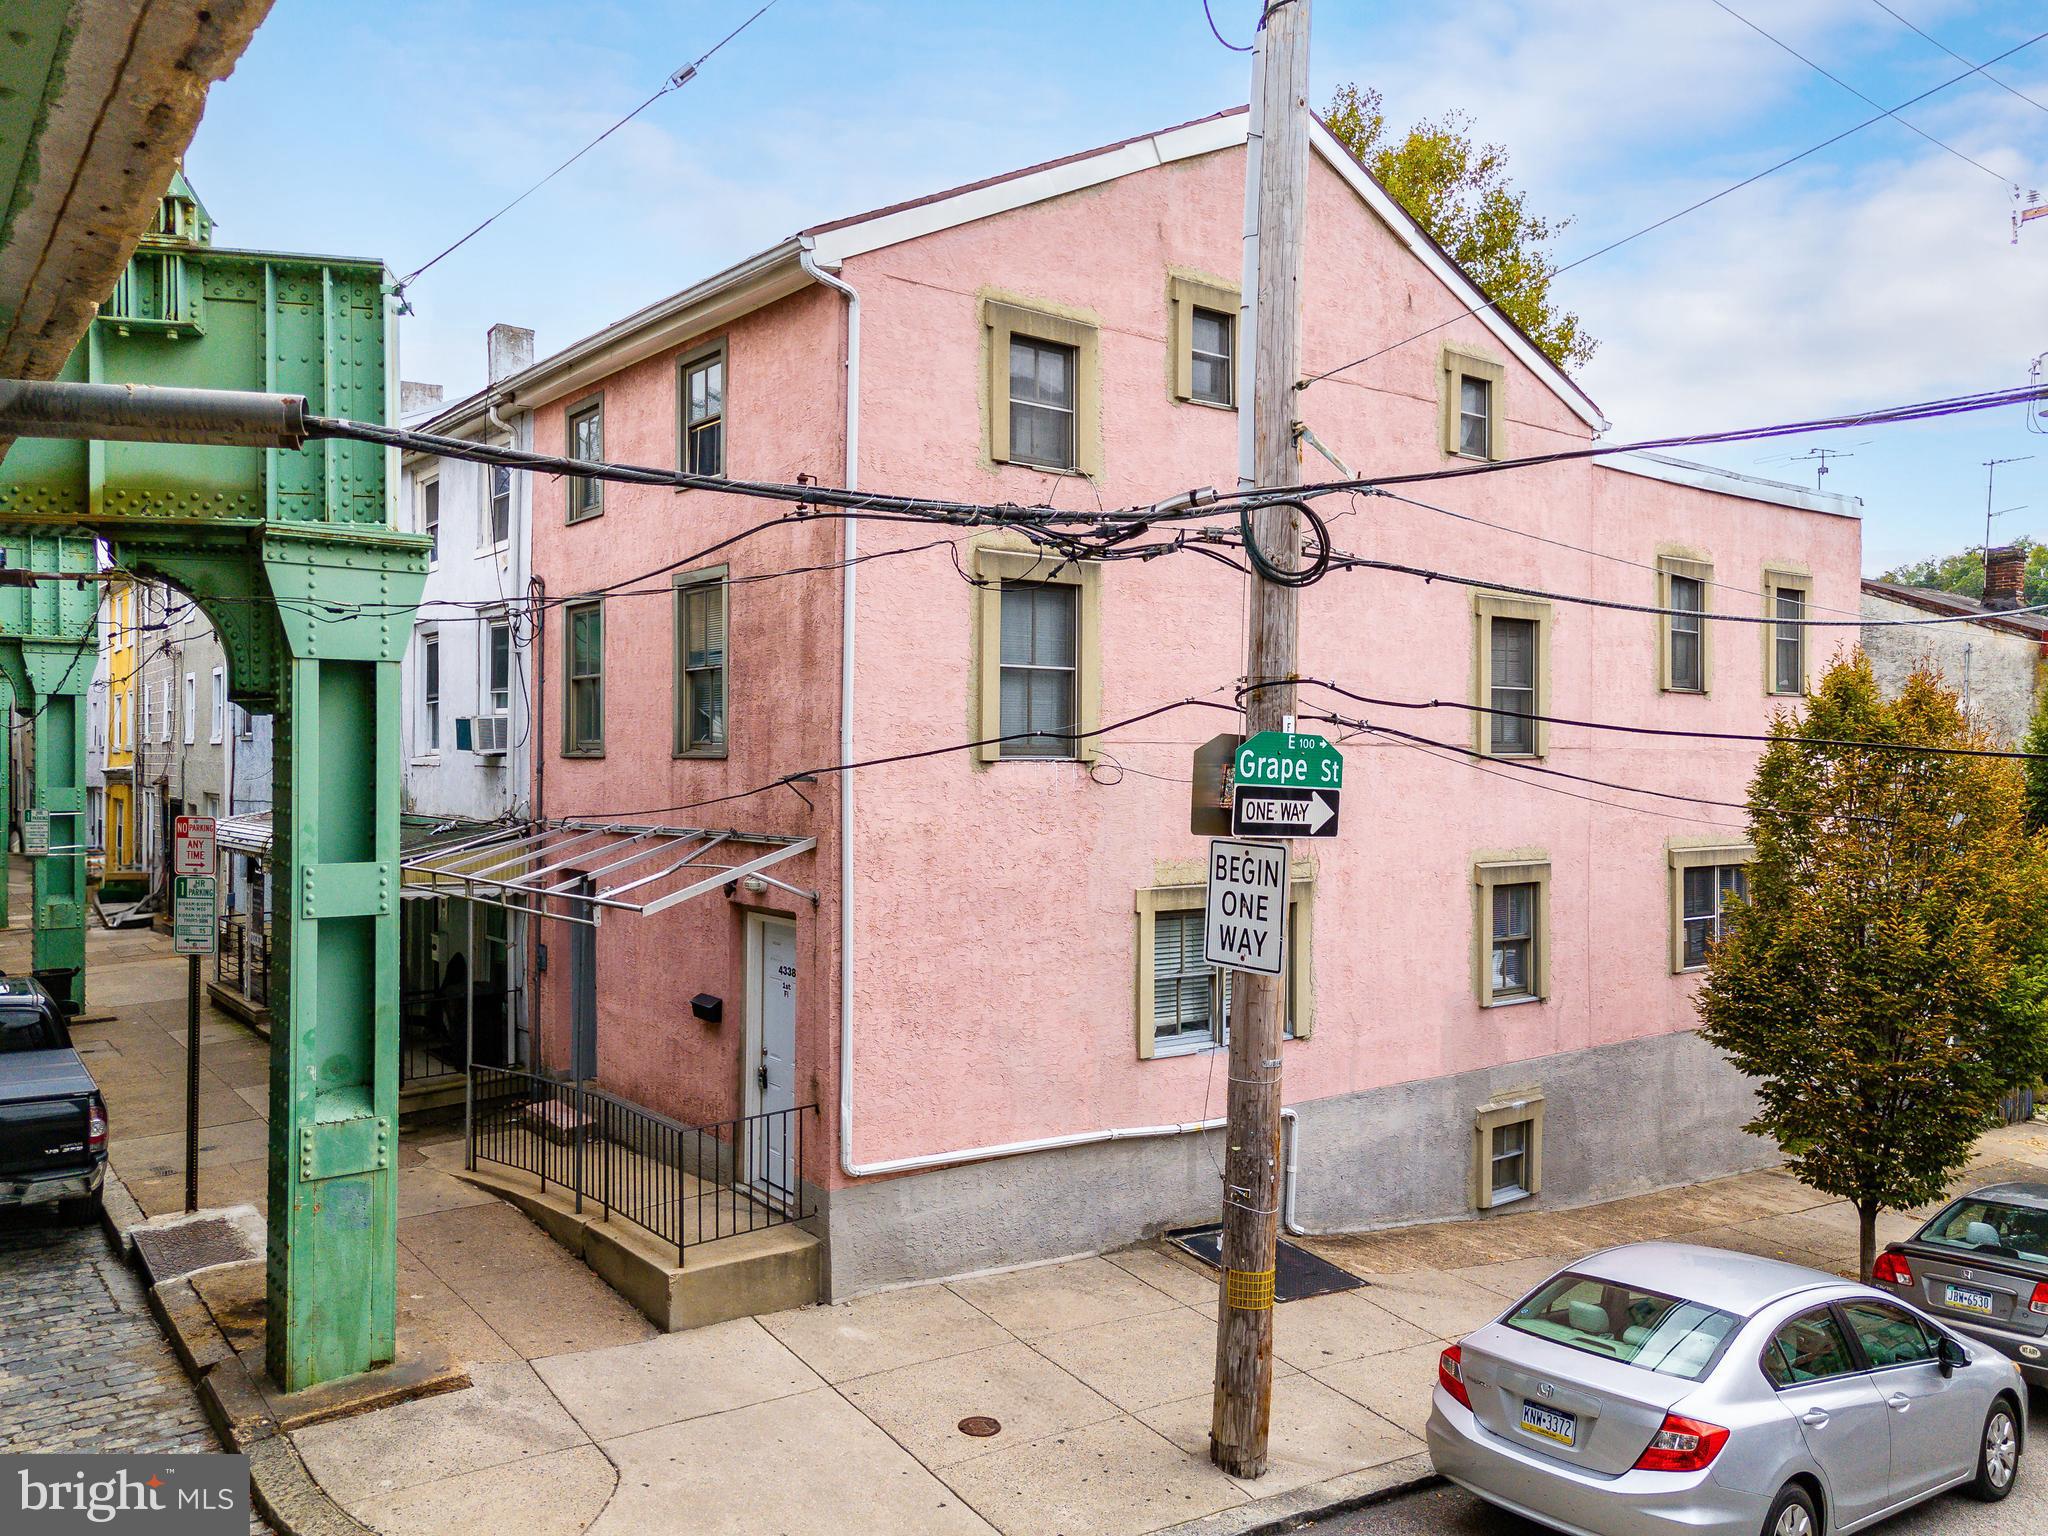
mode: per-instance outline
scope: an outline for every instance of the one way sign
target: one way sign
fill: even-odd
[[[1237,785],[1233,802],[1232,833],[1239,837],[1294,838],[1329,838],[1339,835],[1340,790],[1317,788]]]

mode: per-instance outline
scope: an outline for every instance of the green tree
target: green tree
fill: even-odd
[[[1974,547],[1957,553],[1902,565],[1884,574],[1882,579],[1906,585],[1925,587],[1981,599],[1984,589],[1983,549]],[[2048,603],[2048,546],[2023,535],[2011,541],[2013,546],[2027,551],[2022,598],[2025,605]]]
[[[2044,695],[2036,710],[2027,733],[2020,745],[2020,750],[2033,755],[2022,762],[2026,799],[2025,819],[2029,830],[2038,833],[2048,829],[2048,695]]]
[[[1324,115],[1326,124],[1412,217],[1449,253],[1501,311],[1517,323],[1555,363],[1573,370],[1586,364],[1598,346],[1577,315],[1553,305],[1549,289],[1559,266],[1546,248],[1573,220],[1547,220],[1528,211],[1525,193],[1507,176],[1507,153],[1500,145],[1475,143],[1472,115],[1458,110],[1415,124],[1398,140],[1388,130],[1379,91],[1349,84],[1339,87]]]
[[[1983,744],[1932,671],[1913,673],[1896,699],[1883,698],[1868,661],[1859,654],[1830,668],[1802,716],[1780,713],[1750,789],[1750,897],[1712,953],[1698,1001],[1703,1035],[1755,1081],[1761,1111],[1747,1129],[1776,1140],[1795,1176],[1819,1191],[1852,1201],[1859,1215],[1861,1273],[1871,1275],[1877,1214],[1940,1198],[2012,1085],[2039,1080],[2048,1049],[2048,847],[2025,827],[2025,785],[2010,760],[1821,746],[1829,738],[1954,747]]]

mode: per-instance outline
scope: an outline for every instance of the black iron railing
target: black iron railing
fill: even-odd
[[[252,928],[245,917],[223,916],[219,921],[213,979],[240,992],[256,1005],[267,1007],[270,975],[269,932],[263,928]]]
[[[801,1183],[806,1127],[818,1110],[813,1104],[692,1127],[599,1090],[520,1071],[479,1065],[473,1068],[468,1138],[469,1166],[485,1161],[517,1169],[569,1193],[579,1214],[587,1201],[599,1204],[607,1221],[615,1214],[677,1247],[679,1264],[686,1263],[688,1246],[807,1219],[815,1214]]]
[[[451,1075],[459,1077],[465,1069],[465,1035],[472,1027],[464,1012],[473,1004],[465,994],[445,987],[407,988],[401,994],[400,1085]],[[479,985],[473,992],[475,1050],[480,1063],[500,1066],[508,1049],[506,1017],[514,993],[510,987]]]

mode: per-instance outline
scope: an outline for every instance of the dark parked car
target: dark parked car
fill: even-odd
[[[2015,1182],[1985,1186],[1950,1203],[1908,1241],[1890,1244],[1874,1265],[1874,1283],[1902,1294],[1949,1325],[2014,1359],[2029,1382],[2048,1387],[2048,1184]]]
[[[106,1169],[108,1123],[104,1099],[72,1043],[60,1006],[40,984],[27,977],[0,976],[0,1209],[53,1204],[74,1219],[86,1219],[99,1208]]]

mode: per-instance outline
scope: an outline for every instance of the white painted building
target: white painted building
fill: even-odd
[[[412,826],[426,829],[450,821],[492,822],[530,815],[532,776],[530,637],[526,625],[531,546],[528,477],[462,460],[408,454],[402,460],[401,513],[406,528],[434,538],[427,579],[403,666],[404,809]],[[405,1079],[413,1082],[459,1064],[464,988],[474,978],[478,1061],[526,1060],[522,924],[499,908],[450,899],[410,901],[404,935]],[[499,324],[488,332],[488,384],[475,400],[484,407],[458,435],[523,449],[532,447],[529,416],[499,416],[489,405],[490,387],[533,362],[533,332]],[[417,427],[443,410],[439,386],[402,384],[399,419]]]
[[[2023,606],[2025,549],[2009,547],[1988,551],[1986,595],[1982,598],[1872,579],[1862,581],[1861,612],[1865,621],[1882,621],[1864,629],[1861,643],[1885,692],[1895,694],[1913,670],[1928,667],[1956,692],[1969,719],[2002,745],[2015,747],[2025,735],[2042,696],[2043,670],[2048,664],[2048,615],[2015,611]],[[1913,623],[1905,621],[1965,617],[1972,622]]]

